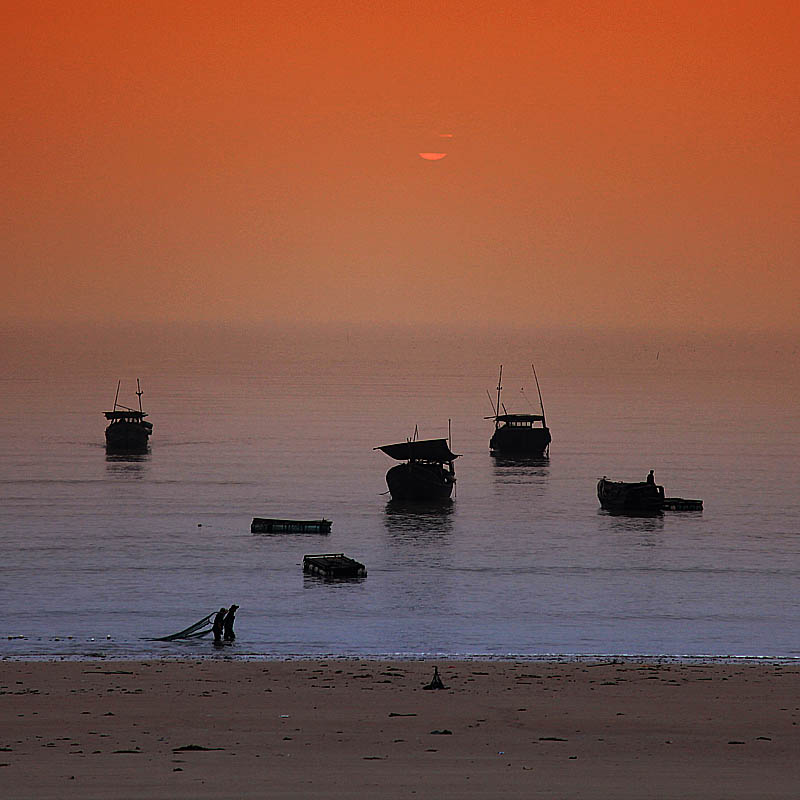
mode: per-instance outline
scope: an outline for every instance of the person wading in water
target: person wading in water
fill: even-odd
[[[214,636],[214,643],[219,645],[222,641],[222,637],[224,621],[227,611],[223,606],[215,616],[212,627],[212,632]]]
[[[235,617],[235,613],[239,606],[235,604],[232,604],[229,609],[223,620],[224,638],[227,641],[233,641],[236,637],[233,628]]]

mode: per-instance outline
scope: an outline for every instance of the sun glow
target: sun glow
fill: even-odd
[[[430,161],[440,160],[446,157],[447,153],[422,152],[417,155],[426,160],[432,160]]]

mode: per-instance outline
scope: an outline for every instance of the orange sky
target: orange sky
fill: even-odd
[[[541,325],[795,328],[800,296],[799,8],[796,2],[428,2],[200,2],[26,2],[1,12],[3,213],[0,258],[4,276],[0,304],[3,319],[283,320],[500,321]],[[442,160],[420,159],[420,153],[448,152]]]

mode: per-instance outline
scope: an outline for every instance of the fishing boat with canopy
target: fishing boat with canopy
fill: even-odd
[[[494,416],[484,419],[494,419],[495,430],[490,440],[490,450],[492,454],[503,455],[522,455],[541,458],[548,456],[551,434],[546,424],[545,414],[538,380],[534,366],[531,365],[536,383],[541,413],[508,413],[501,399],[503,366],[501,364],[498,381],[496,406],[493,402]]]
[[[395,460],[404,462],[389,469],[386,475],[387,486],[393,500],[422,502],[450,500],[456,482],[454,460],[460,456],[452,452],[447,438],[419,440],[416,429],[414,437],[404,442],[376,447]]]
[[[137,384],[138,410],[132,409],[118,403],[121,381],[118,381],[113,410],[104,412],[104,416],[110,423],[105,430],[106,448],[107,453],[116,454],[145,454],[148,450],[149,438],[152,433],[153,425],[144,419],[147,415],[142,409],[142,391],[137,377]]]

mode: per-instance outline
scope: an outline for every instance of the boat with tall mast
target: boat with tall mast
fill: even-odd
[[[110,423],[105,430],[106,452],[114,454],[142,454],[148,452],[149,438],[152,433],[153,425],[144,419],[147,415],[142,408],[142,391],[137,377],[137,384],[138,410],[132,409],[120,404],[118,400],[120,389],[121,381],[118,381],[113,410],[104,412],[104,416]]]
[[[495,429],[490,441],[490,450],[492,454],[503,455],[522,455],[536,457],[546,457],[549,452],[551,434],[546,422],[541,392],[534,365],[531,364],[537,389],[541,413],[508,413],[501,400],[503,366],[500,364],[496,404],[492,403],[495,412],[493,417],[486,417],[486,419],[494,419]]]
[[[450,500],[456,481],[454,462],[459,456],[451,451],[449,440],[443,438],[423,440],[417,439],[417,428],[413,437],[405,442],[375,447],[394,459],[403,462],[389,469],[386,475],[386,482],[393,500],[424,502]]]

